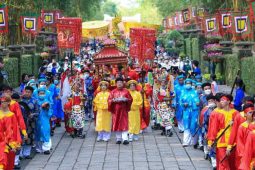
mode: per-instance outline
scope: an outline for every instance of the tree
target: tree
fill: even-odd
[[[106,14],[107,14],[113,17],[117,15],[117,10],[118,12],[117,7],[116,3],[115,3],[111,1],[108,1],[104,3],[102,9],[103,13]]]

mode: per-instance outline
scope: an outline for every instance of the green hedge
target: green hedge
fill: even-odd
[[[192,59],[195,60],[199,61],[200,63],[200,53],[199,42],[198,38],[192,38],[191,43],[192,41]]]
[[[225,60],[224,61],[224,76],[226,80],[225,80],[227,84],[227,85],[232,86],[237,73],[238,69],[240,69],[240,61],[237,54],[229,54],[224,56]]]
[[[255,82],[255,76],[254,78],[255,72],[255,58],[253,57],[246,57],[241,59],[241,77],[243,80],[246,86],[246,92],[251,95],[255,94],[254,86]]]
[[[33,57],[33,73],[36,77],[39,73],[39,67],[41,66],[42,62],[42,60],[40,54],[35,54]]]
[[[19,83],[19,71],[18,66],[19,68],[18,59],[16,58],[5,58],[4,61],[4,69],[8,74],[8,81],[12,87],[18,87]]]
[[[28,74],[33,74],[33,60],[32,55],[28,54],[24,55],[22,55],[20,59],[20,64],[19,62],[20,66],[20,78],[21,76],[21,75],[25,73]]]
[[[191,42],[190,38],[186,38],[185,41],[185,46],[186,50],[185,51],[187,56],[191,57],[192,59],[192,49]]]

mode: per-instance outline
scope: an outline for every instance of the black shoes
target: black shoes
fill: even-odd
[[[20,164],[16,165],[15,164],[14,169],[21,169],[21,168]]]
[[[124,140],[123,145],[128,145],[129,143],[129,141],[128,140]]]
[[[196,144],[192,147],[195,149],[199,148],[198,147],[198,144]]]
[[[50,151],[44,151],[45,156],[46,155],[49,155],[50,153]]]
[[[179,133],[184,133],[184,131],[180,130],[179,129]]]
[[[121,141],[117,141],[116,144],[121,144],[122,142]]]

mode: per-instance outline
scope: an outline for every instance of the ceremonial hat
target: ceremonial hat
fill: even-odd
[[[184,79],[185,78],[182,74],[178,76],[177,75],[177,79],[182,79],[183,78]]]
[[[133,84],[137,85],[139,83],[135,80],[130,80],[127,82],[127,86],[131,86],[129,85]]]
[[[192,83],[192,79],[189,79],[189,78],[185,80],[185,84],[188,83]]]
[[[99,86],[104,85],[109,86],[109,82],[105,81],[100,81],[99,84]]]
[[[198,82],[197,81],[196,86],[201,86],[202,88],[202,83]]]
[[[39,83],[48,81],[44,78],[42,78],[38,80]]]

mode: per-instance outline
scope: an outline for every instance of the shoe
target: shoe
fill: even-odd
[[[104,142],[108,142],[110,140],[108,139],[103,139]]]
[[[21,169],[21,168],[20,164],[16,165],[15,164],[14,169]]]
[[[76,137],[78,137],[82,139],[83,139],[85,138],[85,134],[80,134]]]
[[[128,140],[124,140],[123,145],[128,145],[129,144]]]
[[[183,147],[188,147],[188,145],[184,144],[183,143]]]
[[[161,133],[161,137],[162,136],[166,135],[166,132],[164,128]]]
[[[208,160],[209,156],[208,154],[205,154],[204,157],[205,160]]]
[[[50,151],[44,151],[45,156],[46,155],[49,155],[50,153]]]
[[[172,137],[173,133],[174,132],[169,131],[171,132],[168,132],[168,136],[167,134],[168,137]]]
[[[198,148],[203,151],[205,149],[203,148],[205,147],[201,146]]]
[[[25,156],[25,159],[32,159],[32,157],[30,156]]]
[[[57,127],[61,127],[61,123],[57,123],[56,126]]]
[[[192,147],[195,149],[199,148],[198,147],[198,144],[196,144]]]
[[[179,133],[184,133],[184,131],[180,130],[179,129]]]
[[[97,142],[99,142],[103,140],[101,138],[97,138]]]
[[[117,141],[116,144],[121,144],[122,142],[121,141]]]

